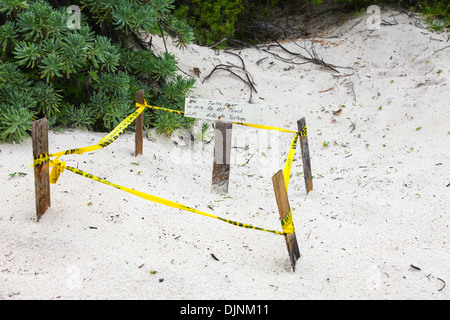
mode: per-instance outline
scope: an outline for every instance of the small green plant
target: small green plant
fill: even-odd
[[[416,131],[420,131],[422,128],[422,126],[420,126],[416,128]]]
[[[322,145],[325,147],[328,147],[330,143],[329,141],[323,141]]]
[[[207,140],[211,139],[210,125],[207,123],[202,123],[201,128],[200,137],[203,142],[207,141]]]
[[[201,130],[201,138],[203,142],[206,137],[206,133],[209,128],[209,124],[207,123],[202,123]]]
[[[26,173],[22,172],[13,172],[15,173],[11,173],[9,174],[10,178],[12,178],[16,176],[23,176],[27,175]]]

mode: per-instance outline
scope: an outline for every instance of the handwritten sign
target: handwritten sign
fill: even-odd
[[[266,106],[251,104],[246,104],[233,102],[186,98],[185,105],[185,116],[200,119],[227,122],[235,122],[253,124],[266,124],[266,112],[267,108]]]

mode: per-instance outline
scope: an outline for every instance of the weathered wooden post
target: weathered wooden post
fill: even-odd
[[[266,124],[266,113],[267,107],[254,104],[246,104],[234,102],[190,98],[186,98],[185,105],[185,116],[204,120],[215,121],[215,141],[212,186],[212,192],[221,193],[227,193],[229,184],[232,125],[233,123],[262,124]]]
[[[286,186],[284,179],[283,171],[281,170],[276,174],[274,175],[272,179],[277,203],[282,226],[283,228],[283,233],[286,230],[290,230],[293,232],[285,235],[285,239],[293,271],[295,272],[296,261],[300,258],[300,254],[296,237],[294,229],[292,212],[290,208]]]
[[[44,215],[50,205],[50,195],[49,172],[49,163],[48,158],[44,163],[34,166],[35,188],[36,212],[37,216],[37,220],[39,223],[40,218]],[[48,120],[45,118],[32,122],[32,134],[33,156],[34,160],[42,159],[43,157],[47,156],[49,152],[48,139]]]
[[[313,186],[311,168],[310,156],[308,140],[307,134],[307,130],[306,121],[304,117],[297,122],[298,126],[298,130],[300,133],[300,141],[302,157],[305,183],[307,194],[313,190]]]
[[[142,155],[143,153],[143,138],[144,116],[144,112],[143,112],[136,118],[135,123],[135,156]],[[140,104],[144,104],[145,102],[144,96],[145,92],[143,89],[136,93],[136,102]],[[138,106],[137,109],[139,109]]]
[[[229,182],[230,168],[230,161],[232,129],[232,122],[215,122],[215,133],[214,140],[215,138],[214,153],[213,171],[212,178],[212,192],[220,194],[221,193],[228,193]]]

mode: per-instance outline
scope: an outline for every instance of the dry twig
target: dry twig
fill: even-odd
[[[238,78],[246,84],[250,89],[250,94],[249,103],[253,103],[253,92],[258,93],[255,87],[256,83],[255,85],[253,78],[246,68],[244,61],[241,56],[233,52],[227,51],[223,51],[226,53],[231,54],[238,57],[242,64],[242,66],[238,66],[229,62],[226,64],[220,64],[215,66],[209,75],[204,78],[202,83],[210,78],[215,71],[220,70],[224,70],[229,72]],[[236,72],[240,72],[244,74],[243,77]]]
[[[277,59],[284,62],[298,65],[310,63],[316,64],[323,67],[338,73],[341,73],[335,68],[348,68],[346,67],[340,67],[324,62],[324,60],[318,56],[314,45],[315,43],[313,38],[309,47],[309,49],[306,45],[302,46],[296,43],[297,46],[305,51],[309,55],[307,56],[301,53],[295,52],[289,50],[277,41],[276,40],[276,45],[274,44],[269,45],[265,48],[260,47],[261,50],[268,53],[273,55]],[[281,48],[285,52],[294,57],[291,58],[285,58],[271,51],[270,50],[274,47]],[[298,58],[305,60],[302,62],[295,62],[294,60]]]

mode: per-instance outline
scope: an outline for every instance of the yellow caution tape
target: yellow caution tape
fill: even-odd
[[[36,156],[33,157],[33,167],[40,165],[48,161],[49,161],[50,157],[49,154],[45,153],[44,154],[40,154]]]
[[[307,136],[307,129],[305,125],[301,132],[298,132],[286,129],[271,126],[252,124],[243,123],[237,122],[232,122],[234,124],[256,128],[267,130],[272,130],[281,132],[294,133],[296,134],[291,144],[288,156],[283,173],[284,178],[286,187],[286,192],[288,192],[289,183],[291,170],[294,157],[299,137],[300,136]],[[295,230],[293,226],[293,222],[292,211],[286,217],[282,222],[283,232],[285,235],[293,233]],[[159,110],[161,110],[178,114],[184,114],[184,111],[177,111],[158,107],[150,106],[144,100],[144,105],[137,103],[136,104],[137,107],[147,107]],[[287,221],[286,218],[290,218]]]
[[[164,108],[160,107],[151,106],[149,105],[144,101],[145,104],[136,103],[136,106],[140,108],[141,107],[146,107],[154,109],[168,112],[176,114],[182,115],[185,113],[182,111],[180,111],[169,109]]]
[[[307,126],[305,125],[300,132],[300,136],[305,137],[307,136]]]
[[[268,130],[272,130],[281,132],[296,133],[298,132],[286,129],[274,127],[270,126],[253,124],[240,123],[232,122],[235,124],[251,127],[263,129]]]
[[[62,162],[58,160],[51,160],[50,163],[50,165],[52,168],[49,179],[51,184],[56,184],[59,178],[61,173],[63,173],[66,167],[66,162]]]
[[[79,175],[102,183],[111,186],[147,200],[165,205],[171,207],[191,212],[208,217],[217,219],[239,227],[263,231],[280,235],[288,235],[294,232],[292,211],[281,221],[283,232],[271,230],[223,218],[165,199],[142,192],[118,185],[78,169],[67,166],[65,162],[58,160],[61,156],[73,154],[81,154],[101,149],[106,147],[115,141],[128,127],[147,107],[177,114],[184,114],[184,112],[151,106],[144,101],[145,104],[136,103],[138,109],[124,120],[113,130],[108,135],[101,139],[99,143],[95,145],[81,148],[72,149],[52,154],[41,154],[34,157],[33,166],[40,165],[48,161],[52,169],[50,176],[50,183],[56,184],[61,174],[66,169]],[[286,186],[286,191],[288,191],[289,179],[293,161],[299,136],[306,136],[306,125],[301,132],[297,132],[280,128],[262,125],[239,123],[233,122],[235,124],[268,130],[274,130],[282,132],[295,133],[296,134],[291,144],[288,156],[283,173]],[[50,157],[57,157],[52,161]]]
[[[286,191],[288,194],[288,189],[290,176],[292,165],[294,158],[298,141],[299,135],[299,133],[297,133],[294,138],[291,144],[288,156],[286,162],[283,172],[286,187]]]
[[[44,163],[52,157],[56,157],[58,158],[65,155],[76,154],[80,155],[84,153],[95,151],[106,147],[112,143],[122,134],[123,134],[130,124],[134,122],[137,117],[146,109],[143,107],[138,109],[124,120],[106,136],[102,138],[98,144],[91,146],[79,148],[72,149],[56,153],[50,154],[42,154],[34,157],[33,166],[36,166]]]
[[[124,120],[112,131],[106,136],[100,140],[99,145],[103,146],[102,147],[102,148],[107,146],[113,142],[122,134],[123,134],[130,124],[134,122],[139,115],[145,110],[145,107],[141,107],[138,109]]]
[[[273,130],[283,132],[293,133],[297,133],[296,131],[280,128],[269,126],[264,125],[250,124],[237,122],[233,122],[233,124],[241,125],[251,127],[268,130]],[[138,107],[146,107],[154,109],[159,110],[165,111],[181,115],[184,114],[184,111],[179,111],[158,107],[148,105],[144,100],[144,104],[136,103],[137,108]]]
[[[78,169],[66,166],[66,163],[56,159],[54,160],[50,160],[50,165],[52,168],[50,175],[50,183],[56,184],[61,174],[66,169],[82,176],[102,183],[111,186],[147,200],[165,205],[170,207],[195,213],[201,215],[220,220],[240,227],[263,231],[280,235],[287,235],[292,234],[295,230],[293,224],[293,220],[292,211],[290,211],[286,217],[281,221],[283,232],[258,227],[251,225],[227,219],[194,209],[188,206],[142,192],[118,185]],[[287,192],[288,190],[289,180],[293,159],[294,157],[299,134],[297,134],[292,142],[287,161],[283,173],[286,185]]]
[[[144,111],[146,107],[169,112],[177,114],[184,114],[184,111],[179,111],[163,108],[148,105],[145,101],[145,104],[135,103],[138,109],[124,120],[106,136],[100,140],[98,144],[91,146],[79,148],[72,149],[56,153],[50,154],[41,154],[34,157],[33,166],[37,166],[46,162],[52,157],[59,157],[64,155],[77,154],[81,154],[98,150],[106,147],[112,143],[122,134],[123,134],[130,124],[134,122],[137,117]],[[273,130],[283,132],[294,133],[298,133],[291,130],[269,126],[234,122],[235,124],[257,128],[268,130]],[[306,133],[306,126],[304,129]]]
[[[263,231],[280,235],[287,235],[293,232],[289,227],[288,223],[283,224],[283,232],[263,228],[227,219],[207,213],[179,203],[152,195],[115,184],[86,172],[66,165],[65,163],[58,160],[51,160],[49,165],[53,166],[50,183],[56,183],[60,174],[66,169],[72,172],[82,176],[96,181],[116,188],[134,195],[144,199],[178,209],[187,211],[208,217],[217,219],[239,227]]]
[[[293,224],[293,217],[292,210],[290,210],[288,214],[286,216],[281,222],[283,230],[283,232],[287,235],[292,233],[296,231],[295,230]]]

